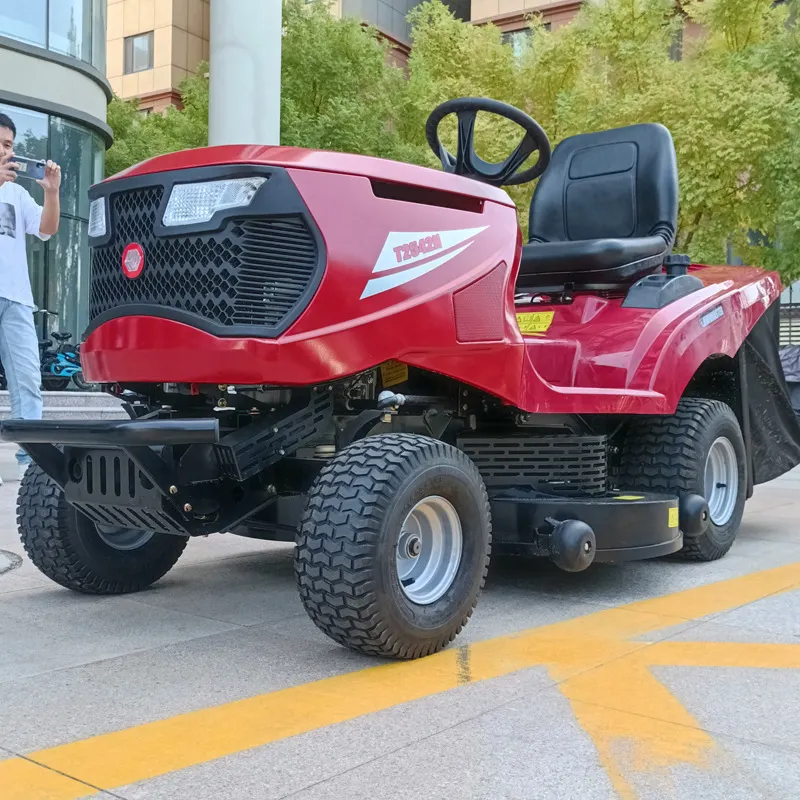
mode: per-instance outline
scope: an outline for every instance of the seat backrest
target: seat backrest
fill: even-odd
[[[661,124],[640,124],[596,133],[580,134],[563,140],[553,151],[551,161],[535,189],[530,208],[530,241],[549,242],[613,238],[622,239],[660,235],[672,248],[677,228],[678,198],[678,178],[676,156],[671,133]]]

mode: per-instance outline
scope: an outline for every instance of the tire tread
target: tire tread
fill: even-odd
[[[23,546],[29,558],[42,573],[65,588],[88,594],[113,595],[140,591],[163,577],[174,565],[187,545],[188,539],[171,535],[160,549],[160,555],[134,578],[111,578],[99,574],[86,563],[70,540],[71,530],[74,526],[73,513],[60,488],[37,465],[30,465],[21,482],[17,502],[17,524]]]
[[[628,429],[623,451],[624,455],[619,474],[619,486],[636,490],[664,493],[688,493],[694,491],[701,479],[698,473],[698,454],[704,430],[715,417],[728,415],[739,424],[731,407],[720,400],[694,397],[686,397],[681,399],[674,414],[666,417],[643,417],[632,422]],[[683,561],[706,561],[717,560],[726,554],[732,544],[719,545],[702,536],[685,538],[682,549],[675,555]]]
[[[407,472],[429,461],[432,457],[439,460],[451,459],[475,477],[481,487],[484,513],[491,519],[487,493],[476,467],[464,453],[440,441],[412,434],[388,434],[363,438],[342,451],[321,471],[309,496],[296,541],[295,560],[298,589],[303,603],[312,621],[326,634],[341,645],[365,654],[400,659],[418,658],[436,652],[452,642],[470,618],[478,599],[479,591],[463,617],[442,636],[427,642],[412,644],[402,642],[387,627],[382,615],[371,576],[372,562],[378,547],[381,523]],[[479,588],[484,587],[490,556],[490,545],[485,556]]]

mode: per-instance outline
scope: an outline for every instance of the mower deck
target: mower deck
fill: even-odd
[[[552,535],[537,533],[552,527],[551,521],[579,520],[591,528],[596,538],[596,548],[593,560],[597,562],[627,561],[659,557],[671,554],[681,549],[684,539],[679,529],[678,498],[671,496],[637,492],[614,492],[600,496],[563,498],[520,489],[503,490],[492,496],[493,539],[502,549],[521,554],[552,557]]]

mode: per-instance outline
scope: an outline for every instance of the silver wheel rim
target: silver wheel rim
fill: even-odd
[[[453,583],[460,564],[463,546],[462,526],[457,511],[449,501],[439,496],[429,496],[417,503],[407,516],[401,528],[396,549],[396,572],[406,598],[419,605],[429,605],[441,598]]]
[[[97,525],[96,530],[101,540],[110,547],[119,551],[130,551],[138,549],[147,543],[154,535],[153,531],[123,528],[117,528]]]
[[[719,437],[712,444],[706,460],[704,480],[705,484],[705,496],[708,504],[711,521],[718,526],[723,526],[730,520],[735,510],[738,494],[738,485],[739,481],[738,460],[734,446],[727,437]]]

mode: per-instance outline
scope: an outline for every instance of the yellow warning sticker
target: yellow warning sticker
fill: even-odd
[[[547,332],[553,321],[554,311],[541,311],[539,312],[531,312],[517,313],[516,316],[519,327],[521,333],[531,335],[543,335]]]
[[[678,507],[673,507],[669,509],[668,524],[668,528],[677,528],[679,525],[679,511]]]
[[[409,373],[407,365],[397,361],[392,360],[384,363],[380,366],[382,385],[385,387],[391,387],[403,383],[408,380]]]
[[[622,501],[636,501],[643,500],[645,496],[637,495],[619,495],[614,498]]]

